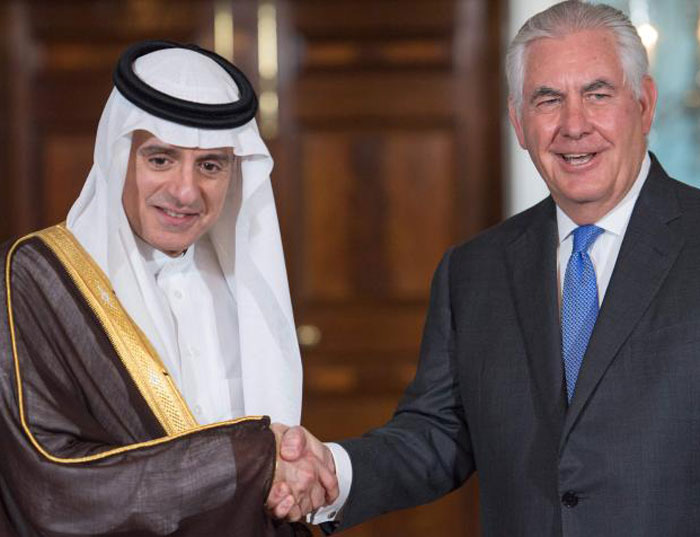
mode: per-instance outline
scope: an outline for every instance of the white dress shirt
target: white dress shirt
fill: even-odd
[[[651,162],[647,153],[642,164],[637,178],[624,198],[614,208],[594,224],[605,231],[595,241],[589,250],[589,254],[595,270],[598,289],[599,306],[601,305],[611,277],[632,212],[648,174]],[[573,248],[573,231],[579,226],[565,214],[557,205],[556,210],[559,242],[558,249],[558,284],[560,301],[563,290],[563,285],[566,268]]]
[[[604,230],[591,247],[589,252],[596,274],[598,288],[599,304],[601,305],[609,283],[632,212],[649,171],[651,162],[647,152],[643,161],[638,175],[633,185],[621,202],[595,224]],[[309,522],[317,524],[333,520],[346,501],[352,481],[352,466],[349,456],[342,446],[335,444],[326,444],[331,450],[335,461],[340,491],[337,501],[330,506],[320,509],[312,516],[308,518]],[[558,278],[560,301],[566,267],[573,247],[573,231],[578,225],[574,222],[557,206],[556,210],[559,240],[558,249]]]
[[[206,235],[179,257],[170,257],[139,240],[138,245],[148,271],[155,279],[160,301],[171,314],[177,338],[178,362],[166,365],[198,423],[202,425],[240,417],[245,415],[241,369],[236,302],[227,285],[210,241]]]

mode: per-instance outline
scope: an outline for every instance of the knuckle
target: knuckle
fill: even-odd
[[[299,477],[300,481],[307,485],[307,486],[311,484],[315,481],[315,473],[311,467],[306,466],[301,468],[299,472]]]

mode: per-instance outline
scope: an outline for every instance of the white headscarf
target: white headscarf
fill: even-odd
[[[234,174],[221,216],[211,229],[209,234],[229,289],[237,303],[244,402],[246,415],[269,415],[273,420],[294,425],[300,420],[302,373],[276,212],[270,179],[273,162],[253,120],[235,129],[209,130],[189,127],[155,117],[132,104],[115,88],[109,97],[98,126],[93,165],[80,195],[68,214],[67,226],[108,276],[121,303],[162,357],[177,357],[177,339],[156,296],[156,284],[148,273],[122,206],[122,194],[131,146],[132,133],[136,130],[148,131],[164,142],[176,146],[206,148],[231,147],[240,160],[240,173]],[[172,48],[146,54],[135,61],[133,70],[147,84],[174,97],[207,104],[220,104],[238,100],[238,88],[229,75],[212,59],[191,50]]]

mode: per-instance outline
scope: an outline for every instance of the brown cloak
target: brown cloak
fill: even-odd
[[[276,524],[267,517],[263,505],[273,476],[275,460],[275,443],[267,417],[251,417],[199,427],[150,344],[119,304],[105,275],[61,224],[0,247],[4,277],[0,292],[0,536],[9,536],[252,536],[294,535],[294,527]]]

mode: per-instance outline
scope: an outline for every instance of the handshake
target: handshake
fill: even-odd
[[[277,449],[276,466],[272,485],[266,503],[267,511],[275,518],[294,522],[325,505],[330,505],[337,499],[339,492],[333,456],[328,448],[301,426],[290,427],[277,423],[272,423],[271,428],[275,436]]]

